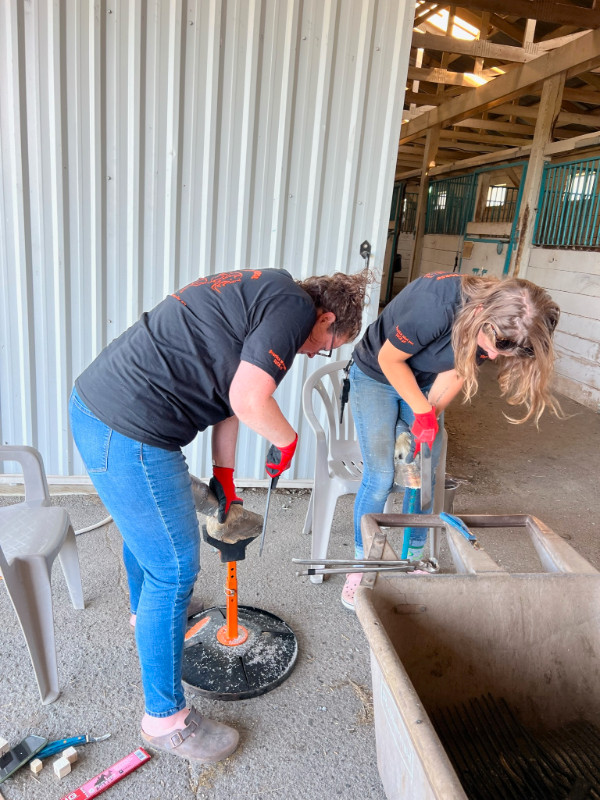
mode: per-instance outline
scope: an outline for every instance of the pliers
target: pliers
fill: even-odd
[[[103,741],[109,738],[111,734],[109,733],[99,737],[92,737],[89,735],[81,735],[53,741],[44,746],[36,755],[36,758],[43,759],[56,754],[71,746],[79,746],[88,743]]]
[[[445,522],[461,533],[465,539],[471,543],[475,549],[479,549],[479,544],[476,536],[471,533],[463,521],[458,517],[442,511],[439,516]]]

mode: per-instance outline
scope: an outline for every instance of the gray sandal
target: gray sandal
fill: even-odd
[[[213,763],[223,760],[233,753],[238,746],[239,738],[238,732],[229,726],[209,719],[199,714],[192,706],[188,715],[185,720],[186,727],[161,736],[150,736],[142,730],[141,734],[143,739],[152,749],[167,752],[194,761],[205,763]]]

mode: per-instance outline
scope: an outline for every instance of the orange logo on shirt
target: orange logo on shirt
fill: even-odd
[[[446,273],[437,271],[435,272],[431,272],[423,276],[424,277],[430,279],[442,280],[443,279],[453,277],[460,277],[460,275],[456,273]]]
[[[240,271],[235,272],[223,273],[212,278],[210,289],[220,294],[222,288],[228,285],[237,283],[241,281],[243,277],[243,273]]]
[[[255,280],[261,277],[262,273],[262,271],[258,270],[254,270],[252,275],[250,279]]]
[[[269,350],[269,354],[273,356],[274,364],[281,370],[287,371],[287,369],[284,362],[273,350]]]
[[[171,296],[180,301],[184,305],[188,305],[181,299],[181,295],[190,288],[203,285],[210,283],[211,290],[221,293],[221,289],[227,285],[237,283],[241,281],[243,277],[243,271],[237,271],[233,272],[221,273],[210,278],[204,277],[190,283]]]
[[[400,327],[396,326],[396,337],[400,342],[409,344],[414,345],[414,342],[413,342],[405,336],[399,328]]]

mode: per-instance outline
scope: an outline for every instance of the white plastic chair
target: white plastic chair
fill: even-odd
[[[0,508],[0,570],[26,640],[43,704],[51,703],[60,695],[59,691],[52,605],[51,580],[52,565],[57,554],[62,567],[73,605],[78,609],[84,609],[83,594],[75,535],[67,511],[51,505],[45,472],[41,455],[35,448],[23,446],[0,446],[0,461],[15,461],[21,465],[25,484],[25,501]]]
[[[307,534],[312,533],[311,559],[316,562],[326,558],[332,522],[338,498],[343,495],[357,493],[364,469],[349,402],[344,409],[343,421],[340,425],[341,395],[343,372],[348,360],[341,360],[330,363],[311,374],[304,383],[302,397],[303,411],[316,436],[316,447],[314,481],[303,531]],[[447,434],[444,429],[442,449],[436,472],[433,513],[439,513],[444,508],[444,494]],[[439,556],[439,540],[438,529],[430,529],[430,547],[432,555]],[[310,576],[311,583],[322,583],[323,575]],[[392,494],[383,510],[388,514],[392,507]]]

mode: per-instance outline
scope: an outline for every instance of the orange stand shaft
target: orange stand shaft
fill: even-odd
[[[228,646],[233,646],[241,644],[247,640],[248,636],[248,631],[242,626],[238,625],[237,575],[236,561],[227,562],[226,595],[226,624],[217,633],[217,640],[222,644]]]

